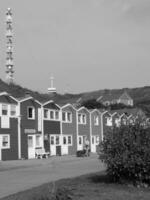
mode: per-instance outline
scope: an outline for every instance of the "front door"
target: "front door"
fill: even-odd
[[[36,158],[35,157],[35,135],[28,135],[28,159]]]
[[[55,155],[56,155],[56,140],[54,135],[51,135],[50,138],[50,151],[52,156]]]
[[[61,137],[63,138],[62,145],[62,155],[68,155],[68,137],[66,136]]]
[[[96,151],[96,136],[92,136],[91,147],[91,152],[95,153]]]
[[[78,136],[78,150],[83,150],[83,136]]]

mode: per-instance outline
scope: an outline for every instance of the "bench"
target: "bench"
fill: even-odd
[[[45,152],[45,149],[41,148],[37,148],[39,149],[35,149],[35,158],[40,159],[44,158],[48,158],[50,155],[50,153],[49,152]]]

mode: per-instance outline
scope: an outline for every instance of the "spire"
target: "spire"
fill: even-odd
[[[14,79],[13,61],[13,37],[12,20],[12,12],[10,8],[8,8],[6,14],[6,80],[8,83],[9,84],[13,83]]]
[[[54,79],[53,75],[51,75],[50,80],[50,88],[48,88],[48,93],[56,93],[56,88],[54,86]]]

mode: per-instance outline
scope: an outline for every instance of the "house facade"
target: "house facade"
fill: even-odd
[[[91,111],[90,114],[90,130],[91,128],[90,133],[91,131],[90,136],[90,143],[91,151],[92,153],[96,153],[98,148],[99,142],[102,141],[101,128],[101,112],[100,114],[99,110],[95,109]]]
[[[77,112],[75,108],[70,104],[67,104],[62,107],[61,108],[61,116],[62,114],[61,122],[62,140],[62,155],[75,155],[77,150],[77,114],[76,114]]]
[[[52,101],[47,101],[49,102],[44,103],[42,107],[43,119],[43,127],[44,143],[44,147],[45,151],[50,152],[52,156],[53,155],[61,155],[62,153],[61,140],[62,136],[61,131],[61,116],[60,107]]]
[[[0,160],[16,160],[19,158],[18,151],[18,144],[19,140],[18,133],[18,104],[17,100],[7,93],[6,92],[2,92],[1,94],[0,92]]]
[[[85,145],[86,140],[88,140],[90,142],[91,137],[90,132],[90,114],[89,110],[84,107],[82,107],[77,110],[77,150],[83,150]]]
[[[39,102],[32,97],[30,96],[29,96],[19,99],[19,123],[20,129],[19,127],[20,140],[19,144],[20,154],[19,158],[26,159],[28,159],[35,158],[35,154],[36,148],[43,148],[43,143],[42,124],[42,117],[41,119],[42,111],[41,106],[40,102]]]

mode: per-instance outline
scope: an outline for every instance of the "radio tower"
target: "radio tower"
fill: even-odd
[[[8,8],[6,14],[6,80],[8,84],[12,84],[14,80],[14,76],[13,63],[13,37],[12,20],[12,12],[10,8]]]

